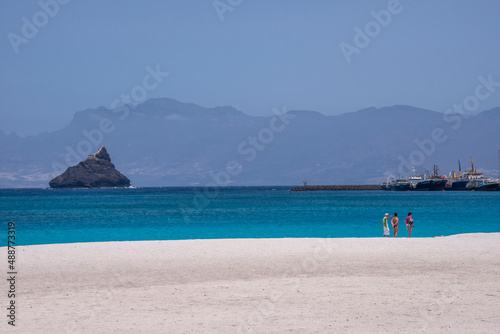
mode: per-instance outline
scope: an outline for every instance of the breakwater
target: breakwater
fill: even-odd
[[[379,185],[304,185],[302,186],[298,186],[289,190],[292,191],[333,191],[354,190],[382,190],[382,187]]]

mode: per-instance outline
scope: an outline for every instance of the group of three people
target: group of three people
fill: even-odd
[[[397,237],[399,226],[399,220],[397,212],[395,214],[394,212],[394,217],[388,215],[390,214],[386,213],[384,218],[383,219],[383,223],[384,233],[383,237],[389,237],[390,235],[388,220],[392,217],[391,223],[393,228],[394,233],[394,237]],[[405,220],[406,225],[408,232],[408,237],[411,238],[411,233],[414,226],[413,222],[412,213],[410,212],[409,211],[408,215]]]

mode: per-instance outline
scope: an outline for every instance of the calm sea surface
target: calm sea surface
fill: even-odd
[[[39,189],[0,189],[0,206],[2,233],[0,239],[0,246],[7,245],[7,224],[10,220],[16,223],[16,245],[107,241],[229,238],[335,237],[382,237],[382,219],[384,214],[398,212],[402,221],[410,210],[415,220],[414,237],[427,237],[476,232],[500,232],[500,192],[395,192],[371,191],[290,192],[288,187],[235,187],[231,188],[162,188],[63,190]],[[407,237],[407,232],[404,224],[400,224],[400,237]]]

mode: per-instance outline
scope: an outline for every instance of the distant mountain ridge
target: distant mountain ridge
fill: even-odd
[[[102,107],[77,112],[68,126],[54,132],[21,138],[14,134],[0,133],[0,187],[48,187],[49,180],[87,157],[104,144],[113,154],[113,162],[120,171],[129,178],[133,186],[182,186],[214,184],[235,185],[297,185],[307,180],[308,184],[354,184],[379,183],[388,175],[408,172],[407,166],[413,164],[417,170],[432,169],[433,164],[438,163],[443,173],[457,169],[457,159],[461,159],[463,169],[469,166],[468,161],[472,155],[478,168],[488,173],[497,173],[497,151],[500,147],[500,107],[473,116],[453,114],[447,115],[429,110],[400,105],[381,108],[367,108],[354,112],[331,116],[307,110],[276,111],[276,115],[267,117],[250,116],[230,106],[208,108],[165,98],[149,100],[137,106],[129,106],[112,110]]]

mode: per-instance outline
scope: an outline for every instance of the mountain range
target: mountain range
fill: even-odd
[[[381,182],[389,176],[410,175],[412,166],[418,171],[432,170],[434,164],[438,164],[443,175],[458,168],[457,158],[462,160],[462,171],[470,167],[470,159],[473,155],[476,167],[488,175],[497,176],[500,141],[500,107],[473,115],[461,114],[448,114],[402,105],[380,108],[370,108],[329,117],[318,112],[302,110],[275,110],[274,115],[267,117],[251,116],[229,106],[207,108],[166,98],[149,100],[136,106],[128,105],[113,110],[102,107],[77,112],[68,126],[57,131],[25,137],[0,132],[0,188],[32,187],[48,187],[49,180],[85,159],[102,145],[106,146],[117,169],[129,178],[133,186],[277,185],[322,184],[373,184]]]

